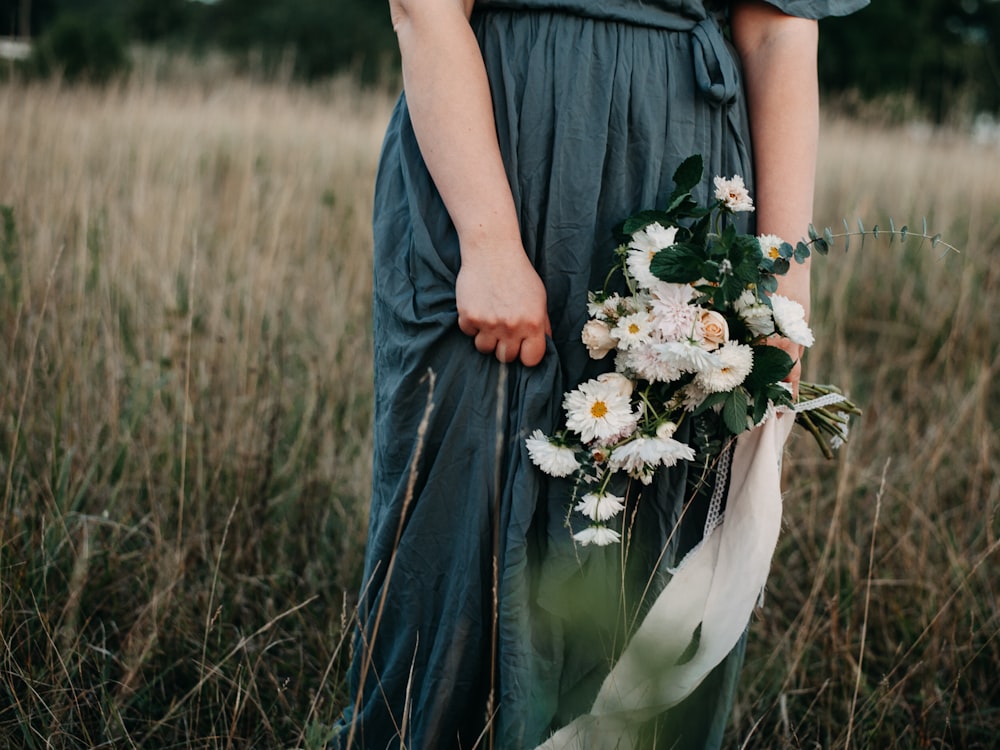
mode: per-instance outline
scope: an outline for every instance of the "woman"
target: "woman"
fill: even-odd
[[[674,467],[642,493],[642,536],[624,565],[620,549],[574,548],[566,519],[570,485],[543,477],[529,464],[522,441],[535,428],[550,433],[557,424],[562,393],[609,366],[591,361],[580,341],[589,289],[600,288],[609,268],[615,223],[669,196],[673,171],[685,157],[699,152],[705,159],[707,176],[740,174],[754,187],[756,232],[798,239],[810,222],[818,125],[815,62],[818,16],[851,12],[868,0],[733,0],[730,7],[709,8],[699,0],[389,0],[402,56],[405,92],[390,123],[379,170],[375,207],[375,474],[359,636],[351,672],[352,699],[334,745],[341,748],[533,748],[588,707],[645,605],[704,526],[687,521],[673,534],[689,487],[686,467]],[[642,747],[719,747],[743,653],[739,644],[690,697],[645,730]],[[809,307],[808,266],[800,266],[782,280],[779,292]],[[715,15],[727,11],[738,64]],[[801,351],[789,342],[779,342],[797,361]]]

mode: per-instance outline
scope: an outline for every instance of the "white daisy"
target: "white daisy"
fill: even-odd
[[[597,380],[589,380],[565,395],[563,405],[567,415],[567,428],[579,434],[585,443],[590,443],[596,440],[605,442],[629,433],[634,429],[638,416],[632,412],[629,397],[621,393],[615,384],[603,383]]]
[[[626,258],[626,264],[629,272],[638,284],[647,288],[659,281],[652,273],[650,269],[651,262],[656,253],[673,245],[677,231],[676,227],[665,228],[657,222],[653,222],[632,235],[632,240],[629,244],[630,249]]]
[[[651,288],[651,295],[649,306],[653,319],[654,330],[665,341],[676,341],[688,338],[700,338],[700,309],[689,304],[695,291],[688,284],[676,284],[660,282]]]
[[[547,475],[555,477],[565,477],[571,475],[580,468],[573,449],[555,444],[537,428],[525,441],[529,456],[534,464]]]
[[[749,346],[730,341],[718,349],[715,353],[721,362],[721,366],[713,370],[700,372],[695,377],[694,383],[700,388],[710,393],[731,391],[743,382],[752,369],[753,361],[753,350]]]
[[[604,494],[588,493],[582,497],[580,502],[575,506],[575,510],[580,512],[595,521],[603,522],[617,516],[624,508],[624,498],[608,493]]]
[[[603,526],[592,526],[573,535],[573,539],[583,546],[590,544],[602,546],[620,542],[621,537],[618,532]]]
[[[772,295],[771,300],[775,325],[781,334],[793,342],[807,347],[813,345],[814,341],[813,333],[806,322],[804,309],[800,303],[780,295]]]
[[[714,177],[715,191],[715,197],[723,202],[728,209],[733,212],[752,212],[754,208],[752,200],[741,176],[736,175],[729,179],[725,179],[720,176]]]
[[[648,343],[651,330],[652,321],[650,315],[644,311],[620,317],[617,323],[609,334],[617,340],[619,349],[627,349],[635,345]]]

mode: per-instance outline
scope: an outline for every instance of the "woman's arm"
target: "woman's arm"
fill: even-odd
[[[734,0],[732,11],[733,39],[743,65],[754,155],[757,226],[759,234],[776,234],[793,244],[806,235],[812,216],[819,120],[816,63],[818,28],[815,21],[791,17],[761,0]],[[788,274],[779,278],[778,293],[802,303],[808,316],[810,299],[808,262],[801,265],[794,262]],[[784,339],[775,342],[798,362],[803,348]],[[797,395],[800,368],[798,363],[788,379]]]
[[[473,337],[476,349],[508,363],[519,358],[527,367],[537,364],[545,353],[545,335],[549,330],[544,286],[524,252],[513,199],[499,150],[488,81],[479,47],[467,20],[474,0],[390,0],[391,17],[400,47],[407,104],[421,153],[458,233],[461,247],[461,267],[455,286],[460,330]]]

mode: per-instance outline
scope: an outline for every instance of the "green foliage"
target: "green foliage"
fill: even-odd
[[[348,68],[353,69],[365,79],[375,79],[396,56],[396,44],[389,20],[387,5],[361,0],[291,0],[278,4],[260,0],[221,0],[209,8],[210,26],[219,30],[214,39],[225,48],[248,61],[257,55],[266,72],[272,72],[290,61],[296,76],[311,80]]]
[[[36,74],[44,76],[59,74],[67,81],[86,80],[101,83],[127,70],[129,66],[126,38],[121,29],[111,23],[101,22],[84,16],[72,15],[61,15],[40,39],[33,52],[30,66]]]
[[[858,89],[865,98],[908,92],[938,120],[947,119],[957,106],[964,110],[996,110],[1000,105],[1000,89],[996,78],[1000,65],[1000,3],[995,0],[919,0],[874,0],[868,8],[845,18],[824,20],[821,27],[822,41],[818,60],[821,83],[828,92]]]

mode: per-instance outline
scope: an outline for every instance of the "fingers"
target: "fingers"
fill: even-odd
[[[511,336],[500,338],[488,331],[477,329],[468,323],[464,325],[460,318],[459,326],[463,333],[470,336],[477,351],[485,355],[493,354],[499,362],[510,363],[519,359],[526,367],[533,367],[540,363],[546,351],[546,336],[541,334],[522,338]],[[546,333],[550,335],[551,328],[546,321]]]

